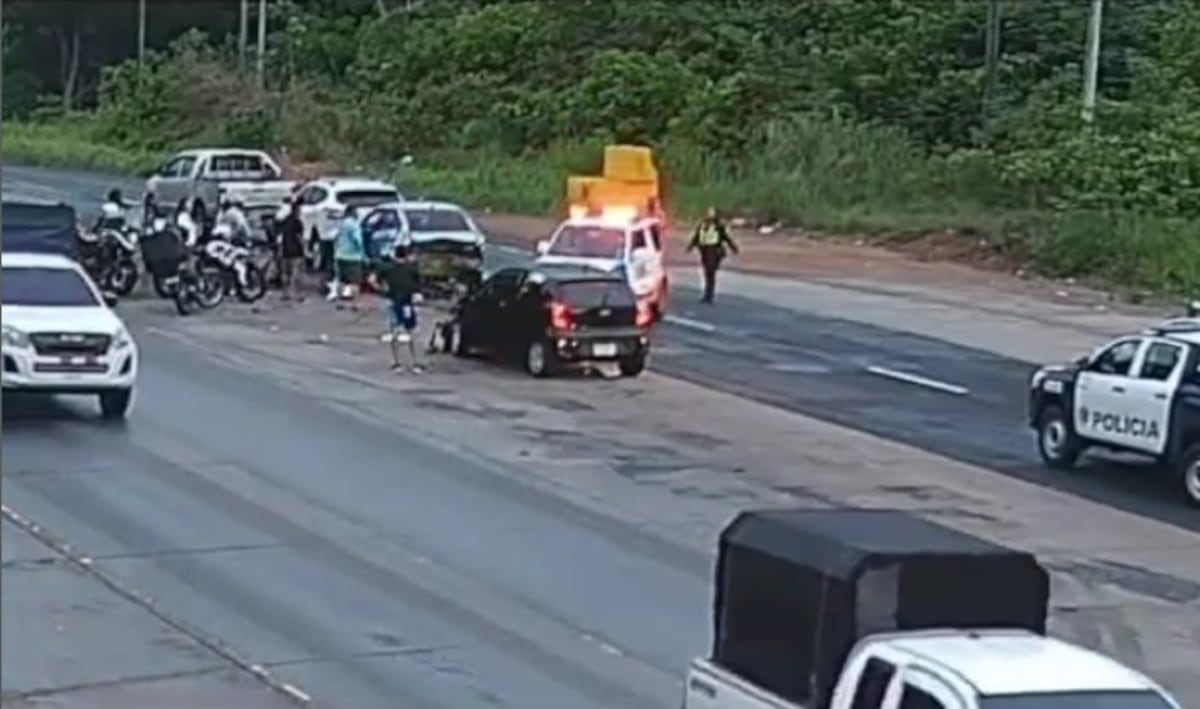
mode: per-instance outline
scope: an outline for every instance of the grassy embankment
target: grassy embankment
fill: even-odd
[[[984,167],[933,162],[885,135],[846,125],[842,134],[829,134],[829,125],[812,126],[820,135],[803,135],[804,127],[792,127],[793,135],[779,136],[780,150],[766,151],[734,178],[692,157],[692,151],[664,149],[664,159],[671,177],[670,198],[673,210],[683,218],[695,217],[709,203],[727,210],[776,219],[833,234],[868,234],[882,241],[912,239],[930,231],[952,229],[984,241],[1014,263],[1021,263],[1042,274],[1087,279],[1133,296],[1200,292],[1200,231],[1194,223],[1135,215],[1082,213],[1021,213],[986,208],[978,196],[992,185]],[[477,208],[516,214],[547,214],[558,206],[565,174],[598,167],[597,146],[553,149],[539,156],[521,159],[498,155],[456,154],[418,156],[414,165],[371,170],[390,173],[408,192],[455,198]],[[3,135],[4,162],[139,174],[157,165],[163,154],[105,144],[96,139],[86,118],[46,125],[5,123]]]

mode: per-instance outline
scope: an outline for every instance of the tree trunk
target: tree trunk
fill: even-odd
[[[72,19],[70,31],[59,34],[61,76],[62,80],[62,109],[65,114],[72,111],[75,106],[82,50],[82,32],[81,27],[77,19]]]

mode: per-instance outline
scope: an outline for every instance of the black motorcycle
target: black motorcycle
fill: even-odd
[[[100,281],[101,287],[120,296],[127,296],[136,288],[140,275],[136,259],[138,235],[136,230],[130,227],[120,229],[106,228],[100,232],[101,248],[101,270]]]
[[[96,283],[104,290],[112,292],[120,296],[128,296],[136,287],[140,276],[136,258],[138,239],[136,230],[127,226],[120,227],[110,226],[102,228],[97,232],[79,232],[77,249],[83,266]]]
[[[139,243],[147,270],[151,276],[155,291],[162,298],[176,300],[178,309],[178,297],[185,284],[191,289],[185,295],[185,309],[189,309],[193,299],[199,307],[207,309],[216,307],[223,301],[225,293],[224,278],[219,268],[203,264],[201,254],[191,252],[185,244],[183,235],[178,227],[161,215],[151,219]]]

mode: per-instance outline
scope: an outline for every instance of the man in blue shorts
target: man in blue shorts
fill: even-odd
[[[418,273],[417,266],[411,257],[409,250],[404,244],[397,244],[391,259],[386,259],[380,264],[376,277],[376,289],[382,292],[388,302],[389,336],[393,361],[393,371],[402,372],[405,368],[400,359],[400,344],[407,343],[409,352],[409,370],[415,373],[423,371],[423,367],[417,362],[416,347],[413,335],[418,325],[416,305],[420,300]]]

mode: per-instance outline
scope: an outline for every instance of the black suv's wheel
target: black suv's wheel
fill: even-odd
[[[640,353],[620,359],[618,363],[619,370],[622,376],[627,377],[635,377],[640,375],[645,370],[647,359],[646,353],[640,351]]]
[[[524,369],[532,376],[542,378],[553,375],[557,368],[557,354],[546,340],[534,340],[527,345],[524,361]]]
[[[1179,489],[1185,501],[1193,506],[1200,507],[1200,443],[1196,443],[1187,449],[1179,462],[1178,471]]]
[[[1071,424],[1062,408],[1056,405],[1050,405],[1043,410],[1038,420],[1038,450],[1043,460],[1049,467],[1066,471],[1074,467],[1083,449],[1082,442],[1073,430]]]
[[[109,420],[116,420],[125,418],[132,405],[133,393],[131,389],[119,389],[100,393],[98,398],[102,417]]]

